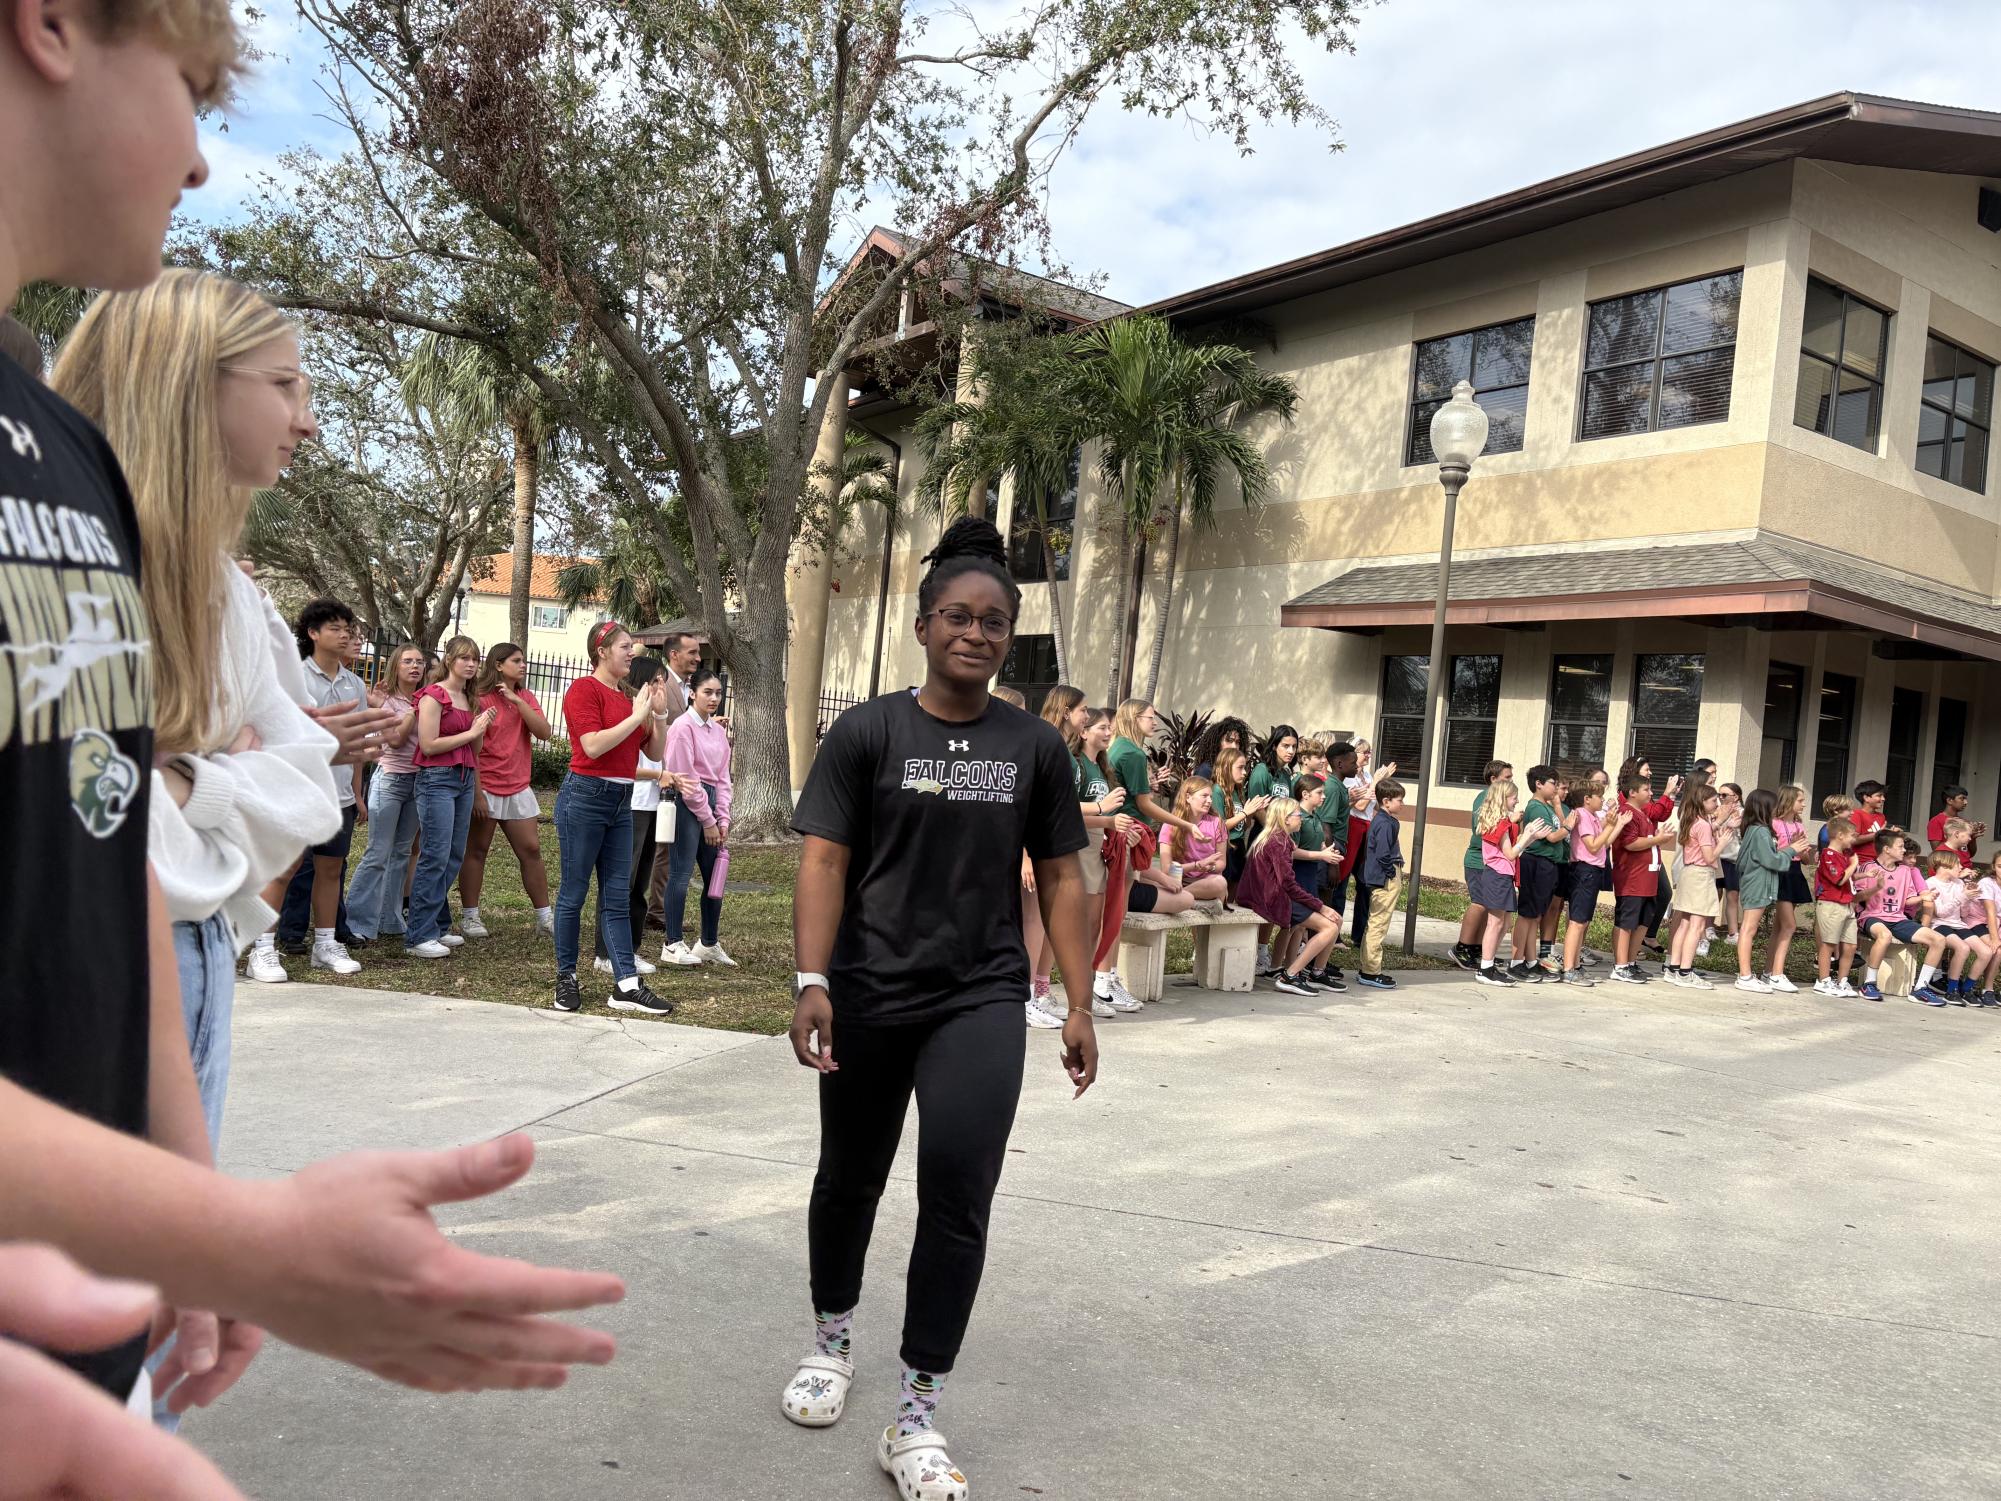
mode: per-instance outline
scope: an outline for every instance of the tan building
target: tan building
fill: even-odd
[[[1424,434],[1432,403],[1470,378],[1494,428],[1459,506],[1447,648],[1453,666],[1427,873],[1455,868],[1479,769],[1488,758],[1613,766],[1634,749],[1675,771],[1702,753],[1747,788],[1795,778],[1819,796],[1869,776],[1889,783],[1892,816],[1923,821],[1944,784],[1969,785],[1975,816],[2001,824],[2001,536],[1989,448],[2001,315],[2001,115],[1841,94],[1704,134],[1155,304],[1179,324],[1254,316],[1277,336],[1266,363],[1300,383],[1297,422],[1260,431],[1278,484],[1258,513],[1226,508],[1215,531],[1187,534],[1158,697],[1162,706],[1366,735],[1408,771],[1417,752],[1442,505]],[[1071,639],[1069,678],[1100,699],[1110,670],[1116,542],[1102,530],[1087,454],[1066,578],[1028,583],[1011,674],[1032,691],[1051,681],[1050,595],[1059,593]],[[865,515],[832,559],[824,691],[860,696],[871,680],[883,540],[879,516]],[[918,680],[913,591],[938,523],[919,519],[892,543],[880,685]],[[850,420],[902,447],[902,489],[911,487],[910,414],[862,391]],[[1141,616],[1142,669],[1160,595],[1156,573]],[[1005,485],[996,519],[1021,539]]]

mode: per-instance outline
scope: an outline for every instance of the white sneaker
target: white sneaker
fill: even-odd
[[[406,956],[427,959],[440,959],[449,957],[453,951],[444,944],[436,940],[431,940],[420,944],[406,946]]]
[[[466,939],[485,939],[491,936],[489,929],[477,918],[462,917],[460,923],[460,931]]]
[[[538,916],[536,920],[536,926],[541,935],[552,940],[555,934],[555,925],[553,911],[545,918]]]
[[[1113,1017],[1117,1014],[1107,995],[1094,991],[1091,1000],[1090,1010],[1093,1017],[1101,1019]]]
[[[1761,978],[1755,976],[1741,975],[1735,980],[1735,988],[1755,993],[1768,994],[1772,992],[1772,986]]]
[[[1823,977],[1817,980],[1812,988],[1815,994],[1831,996],[1837,995],[1838,991],[1835,983],[1831,978]]]
[[[635,954],[634,959],[635,970],[640,976],[656,973],[656,965]],[[608,974],[614,973],[613,963],[608,957],[600,955],[593,960],[593,969],[598,972]]]
[[[1712,990],[1716,987],[1704,976],[1698,972],[1691,971],[1684,976],[1684,984],[1686,988],[1692,988],[1702,990]]]
[[[275,948],[253,947],[246,966],[246,978],[262,983],[271,984],[287,983],[289,977]]]
[[[1143,1009],[1143,1003],[1128,992],[1119,979],[1115,975],[1110,981],[1105,997],[1113,1011],[1121,1013],[1137,1012]]]
[[[1031,999],[1024,1002],[1026,1024],[1031,1029],[1061,1029],[1064,1023],[1042,1007],[1037,1001]]]
[[[1841,998],[1856,998],[1861,993],[1846,979],[1842,979],[1832,993]]]
[[[700,962],[717,964],[726,967],[738,967],[737,961],[730,957],[719,942],[714,944],[697,944],[693,951]]]
[[[467,940],[457,932],[446,931],[440,935],[437,941],[449,948],[455,949],[462,946]]]
[[[359,972],[362,966],[348,954],[343,945],[336,940],[316,940],[312,948],[310,963],[311,968],[329,970],[337,974],[347,975]]]
[[[1796,993],[1798,988],[1795,984],[1782,974],[1775,973],[1765,976],[1770,991],[1784,993]]]
[[[1696,958],[1706,958],[1710,952],[1712,940],[1706,936],[1699,941],[1696,950]]]
[[[699,966],[702,962],[701,957],[683,941],[675,941],[664,946],[659,959],[662,965],[688,967]]]

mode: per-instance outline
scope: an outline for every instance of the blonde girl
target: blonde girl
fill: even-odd
[[[1664,978],[1685,988],[1712,989],[1713,985],[1693,969],[1700,947],[1721,909],[1719,889],[1720,839],[1715,827],[1720,820],[1720,800],[1717,790],[1704,781],[1692,781],[1683,791],[1678,812],[1677,845],[1680,855],[1680,870],[1674,889],[1674,924]]]
[[[352,831],[341,812],[330,766],[337,743],[300,708],[308,696],[296,653],[274,651],[274,609],[232,560],[255,491],[275,485],[297,447],[315,434],[296,328],[264,299],[233,281],[187,270],[168,270],[144,290],[108,294],[95,300],[61,349],[50,384],[104,432],[126,475],[139,521],[142,595],[148,615],[156,750],[147,844],[173,924],[183,1009],[210,1137],[218,1138],[227,1088],[235,956],[274,916],[265,888],[289,875],[303,850]],[[274,949],[265,972],[285,978]]]
[[[429,684],[417,698],[417,803],[422,845],[412,886],[406,952],[414,957],[439,960],[464,943],[463,936],[450,932],[449,890],[464,858],[471,820],[478,750],[497,713],[475,707],[470,688],[481,667],[481,650],[471,638],[460,635],[445,643]]]
[[[1788,860],[1781,873],[1778,897],[1774,907],[1769,953],[1770,973],[1764,977],[1773,992],[1794,992],[1798,988],[1782,973],[1797,926],[1796,911],[1803,905],[1810,911],[1813,898],[1811,881],[1799,862],[1814,846],[1804,824],[1808,795],[1806,787],[1793,782],[1779,787],[1771,827],[1780,852]]]
[[[1520,856],[1527,845],[1555,831],[1541,818],[1524,828],[1513,819],[1520,792],[1511,778],[1492,782],[1481,805],[1475,828],[1483,864],[1479,870],[1468,872],[1473,901],[1486,913],[1477,979],[1482,983],[1511,987],[1516,982],[1505,967],[1496,966],[1495,959],[1508,915],[1518,910],[1517,883]]]
[[[539,833],[540,806],[531,787],[532,741],[547,742],[553,730],[534,693],[526,685],[526,658],[521,646],[508,642],[492,647],[470,693],[473,703],[494,715],[489,731],[479,744],[474,805],[464,860],[460,869],[461,931],[467,938],[482,939],[490,935],[479,914],[485,863],[496,827],[502,832],[520,867],[523,890],[530,900],[539,933],[553,938],[554,921]],[[643,896],[647,884],[635,854],[635,884]],[[649,823],[646,854],[653,853]]]
[[[1224,871],[1227,860],[1227,832],[1214,807],[1215,784],[1201,777],[1190,777],[1182,782],[1175,796],[1174,812],[1197,827],[1195,835],[1176,828],[1168,841],[1171,859],[1181,867],[1180,878],[1192,898],[1197,901],[1224,899],[1228,889]]]
[[[1294,845],[1292,837],[1303,819],[1298,803],[1287,797],[1273,797],[1266,803],[1260,816],[1261,829],[1251,846],[1237,898],[1275,928],[1304,927],[1308,934],[1299,951],[1275,977],[1276,989],[1288,994],[1311,996],[1321,994],[1320,987],[1305,978],[1305,971],[1323,960],[1338,934],[1338,924],[1317,897],[1301,888],[1293,871]]]
[[[369,788],[368,811],[369,841],[351,880],[347,898],[350,926],[356,937],[368,940],[404,933],[403,907],[404,877],[418,829],[416,798],[416,700],[427,673],[427,653],[413,643],[404,642],[390,654],[379,682],[384,692],[383,707],[397,716],[394,728],[383,733],[384,751]]]
[[[1145,745],[1158,728],[1158,715],[1147,700],[1130,698],[1120,704],[1112,719],[1113,738],[1106,754],[1113,784],[1126,789],[1129,807],[1156,830],[1164,826],[1180,826],[1185,823],[1156,798]]]

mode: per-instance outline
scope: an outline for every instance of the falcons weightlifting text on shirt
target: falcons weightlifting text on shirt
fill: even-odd
[[[957,759],[972,751],[971,739],[946,738],[947,757],[909,757],[905,759],[901,789],[959,802],[1013,802],[1021,771],[1013,760]]]

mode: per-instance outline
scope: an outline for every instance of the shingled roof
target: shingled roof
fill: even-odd
[[[1791,614],[1871,630],[1992,660],[2001,660],[2001,610],[1987,597],[1886,571],[1848,554],[1762,530],[1747,539],[1694,548],[1653,546],[1570,551],[1561,570],[1550,570],[1547,554],[1455,559],[1449,578],[1448,623],[1517,626],[1553,620],[1681,617],[1778,620]],[[1282,606],[1281,624],[1364,631],[1431,623],[1435,606],[1437,564],[1426,562],[1356,565]]]

